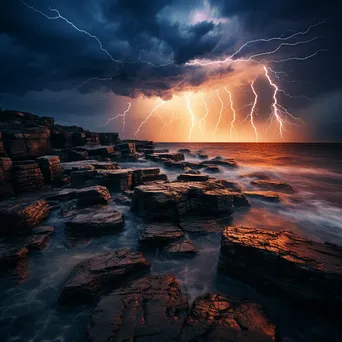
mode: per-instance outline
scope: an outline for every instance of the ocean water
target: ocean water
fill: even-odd
[[[164,144],[157,144],[157,148],[168,148],[171,152],[181,148],[189,148],[193,151],[201,149],[211,157],[220,156],[233,158],[239,163],[239,168],[225,170],[215,177],[240,183],[246,189],[253,189],[249,179],[239,177],[243,174],[253,172],[261,172],[273,179],[289,182],[296,190],[294,195],[281,194],[281,203],[267,203],[251,199],[252,208],[237,210],[229,224],[239,226],[243,225],[266,228],[273,230],[292,230],[301,235],[321,241],[327,241],[342,245],[342,144],[242,144],[238,143],[226,144]],[[53,211],[45,223],[55,226],[55,233],[46,249],[31,256],[27,266],[22,272],[20,279],[2,276],[0,280],[0,341],[61,342],[75,342],[86,341],[86,331],[89,315],[96,302],[62,308],[57,301],[60,292],[73,267],[81,261],[97,253],[118,248],[140,249],[137,242],[140,232],[136,225],[136,220],[127,207],[110,204],[125,214],[126,224],[121,233],[92,239],[72,240],[64,234],[64,220],[59,215],[59,210]],[[209,291],[216,291],[235,296],[251,299],[261,303],[270,317],[275,321],[282,335],[293,341],[339,341],[341,334],[340,328],[334,326],[321,315],[304,311],[277,298],[259,293],[247,285],[217,273],[220,239],[219,232],[198,236],[190,236],[199,252],[196,257],[184,260],[170,260],[156,250],[146,254],[152,265],[151,274],[171,273],[175,275],[190,303],[198,296]],[[152,161],[142,164],[125,164],[124,167],[138,166],[143,167],[157,166]],[[162,170],[168,174],[170,180],[176,179],[178,172]]]

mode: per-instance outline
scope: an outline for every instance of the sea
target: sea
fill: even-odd
[[[254,190],[249,178],[240,178],[244,174],[257,172],[267,175],[271,179],[287,182],[296,190],[294,194],[281,194],[281,201],[277,203],[269,203],[254,199],[250,199],[252,207],[236,210],[229,224],[233,226],[248,226],[274,230],[291,230],[304,237],[323,242],[326,241],[342,245],[342,143],[159,143],[155,148],[176,151],[181,148],[187,148],[194,152],[200,150],[211,158],[218,156],[235,159],[239,166],[235,169],[221,169],[221,173],[214,177],[240,183],[245,190]],[[140,233],[136,225],[136,219],[127,207],[111,204],[125,215],[125,228],[118,234],[83,240],[74,240],[67,237],[64,232],[65,220],[60,217],[58,210],[53,211],[44,224],[55,226],[55,233],[46,249],[30,257],[29,262],[20,279],[0,276],[0,341],[61,342],[76,342],[87,341],[86,331],[90,312],[96,307],[96,302],[64,307],[58,305],[58,297],[63,286],[74,266],[83,260],[101,252],[122,248],[140,249],[136,241]],[[209,292],[218,292],[257,301],[264,307],[268,315],[277,325],[281,334],[287,342],[340,341],[341,333],[340,327],[333,326],[324,313],[320,314],[305,311],[305,309],[283,301],[276,297],[259,292],[245,284],[217,273],[217,266],[221,237],[219,233],[211,233],[206,235],[190,236],[199,252],[194,258],[170,260],[158,250],[148,252],[147,256],[152,265],[151,274],[171,273],[175,275],[190,303],[199,295]],[[122,167],[142,167],[161,166],[153,162],[149,161],[141,164],[127,163]],[[171,181],[175,180],[179,172],[163,169]],[[186,158],[190,161],[196,159]]]

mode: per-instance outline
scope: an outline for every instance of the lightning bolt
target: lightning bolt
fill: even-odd
[[[220,99],[219,90],[216,90],[216,93],[219,100],[221,104],[221,107],[217,123],[216,124],[213,134],[214,136],[216,132],[221,121],[221,119],[224,107],[224,104],[221,98]]]
[[[135,138],[137,138],[137,136],[140,131],[140,130],[143,126],[152,116],[155,111],[164,104],[167,102],[163,101],[161,103],[154,107],[150,113],[146,118],[145,120],[141,122],[141,123],[138,127],[135,133]]]
[[[314,57],[319,53],[328,50],[326,49],[321,49],[307,56],[301,57],[295,56],[280,60],[266,60],[258,61],[254,59],[261,56],[270,55],[275,53],[280,50],[284,46],[296,46],[302,44],[307,44],[312,42],[318,38],[318,36],[308,40],[303,40],[295,42],[286,42],[298,36],[302,36],[308,34],[312,28],[316,27],[326,22],[327,21],[322,21],[318,23],[311,25],[304,31],[300,31],[286,37],[281,36],[277,37],[265,38],[261,38],[248,41],[242,45],[239,49],[225,59],[221,60],[207,61],[195,60],[185,63],[185,65],[194,66],[205,66],[219,64],[224,64],[228,62],[254,62],[259,63],[272,62],[277,63],[286,62],[291,60],[295,60],[299,61]],[[246,47],[252,44],[261,43],[267,43],[274,41],[282,41],[274,50],[266,51],[252,55],[246,59],[242,58],[235,59],[236,56]]]
[[[234,124],[236,120],[236,111],[235,111],[231,92],[225,87],[224,86],[225,91],[229,94],[230,106],[230,108],[233,114],[233,118],[231,122],[230,129],[230,140],[232,140],[232,136],[233,130],[235,130],[237,134],[239,134],[238,133],[234,125]]]
[[[283,134],[284,126],[283,121],[281,117],[278,102],[277,95],[279,91],[279,90],[278,86],[274,83],[272,81],[268,73],[268,70],[266,66],[264,66],[265,75],[269,83],[274,89],[273,97],[273,101],[272,108],[273,108],[272,113],[278,122],[279,124],[279,132],[282,139],[283,139]]]
[[[189,141],[191,142],[192,133],[195,123],[195,116],[191,107],[190,98],[189,94],[187,97],[187,105],[191,120],[191,123],[189,131]]]
[[[253,105],[252,107],[249,115],[250,119],[251,126],[253,127],[255,134],[256,138],[256,142],[258,141],[259,137],[257,129],[254,122],[254,115],[256,107],[257,102],[258,100],[258,96],[255,90],[254,85],[255,81],[254,80],[251,84],[251,88],[253,92],[254,96],[254,100]]]
[[[116,60],[103,46],[103,44],[98,37],[92,34],[85,30],[80,28],[63,16],[62,16],[58,10],[53,8],[49,7],[49,10],[57,14],[56,16],[50,16],[28,4],[22,0],[20,1],[27,7],[35,12],[36,12],[42,15],[46,18],[50,20],[56,20],[60,19],[62,20],[79,32],[84,34],[93,39],[97,42],[101,50],[114,62],[123,65],[123,64],[120,60]]]
[[[74,91],[80,88],[84,85],[93,80],[106,81],[111,81],[112,79],[112,77],[104,78],[97,77],[94,77],[90,78],[85,81],[84,82],[73,89],[71,90]]]
[[[201,93],[201,99],[204,105],[206,113],[203,117],[203,118],[199,120],[200,129],[202,132],[202,124],[203,124],[205,128],[205,125],[206,121],[205,121],[209,114],[208,104],[207,103],[204,99],[203,93]],[[204,135],[204,131],[203,129],[203,133]]]
[[[108,120],[104,125],[98,126],[99,127],[103,127],[107,126],[110,122],[117,119],[121,117],[123,118],[123,125],[122,129],[124,133],[126,121],[126,116],[129,111],[131,107],[131,103],[128,103],[128,107],[127,108],[124,112],[124,113],[116,115],[116,116],[109,119]]]

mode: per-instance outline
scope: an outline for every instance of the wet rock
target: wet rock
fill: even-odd
[[[32,229],[29,233],[33,235],[38,235],[42,234],[47,235],[49,236],[53,234],[55,230],[53,226],[48,226],[42,225],[37,227],[36,227]]]
[[[26,248],[30,251],[34,250],[38,250],[40,251],[44,249],[46,247],[50,240],[50,236],[47,234],[39,234],[37,235],[33,235],[21,238],[20,240],[14,241],[12,242],[15,244],[24,248]]]
[[[119,134],[117,133],[99,133],[99,138],[101,146],[102,145],[114,145],[118,142]]]
[[[76,211],[72,211],[67,217],[73,217],[65,223],[67,232],[69,235],[84,236],[94,236],[98,235],[111,233],[116,232],[121,229],[124,225],[124,216],[119,212],[107,207],[99,206],[92,207]]]
[[[186,148],[182,149],[178,149],[177,152],[179,153],[188,154],[186,153],[191,153],[191,150]]]
[[[13,194],[12,175],[12,161],[10,158],[4,157],[0,157],[0,199],[3,199],[8,197]]]
[[[251,184],[263,189],[279,191],[288,193],[292,193],[295,191],[294,190],[288,183],[275,181],[265,180],[254,180],[256,181],[252,181]]]
[[[233,192],[232,194],[233,194],[234,207],[249,207],[250,205],[250,203],[245,195],[241,193],[237,192]]]
[[[342,296],[341,292],[342,284],[342,248],[335,245],[319,243],[301,238],[290,232],[276,232],[260,229],[241,227],[227,227],[222,234],[219,267],[222,271],[232,276],[247,282],[261,290],[273,293],[278,296],[282,295],[295,301],[300,301],[314,307],[329,307],[330,312],[340,312],[342,305]]]
[[[176,177],[178,181],[187,182],[197,182],[208,181],[209,177],[210,176],[198,174],[182,174]]]
[[[115,170],[119,168],[119,166],[117,163],[110,161],[85,160],[84,160],[83,161],[62,163],[61,165],[64,172],[64,173],[69,174],[73,171],[93,170],[97,169],[102,170]]]
[[[60,300],[63,304],[67,304],[71,302],[93,297],[103,290],[107,287],[116,287],[121,283],[127,280],[129,276],[137,276],[140,272],[147,271],[150,267],[150,263],[141,252],[134,252],[127,249],[122,249],[94,256],[86,260],[75,266],[64,286],[60,296]]]
[[[179,222],[179,218],[188,213],[195,213],[199,215],[221,215],[219,214],[231,215],[233,208],[233,194],[218,182],[214,180],[210,180],[206,182],[176,182],[154,185],[144,185],[135,188],[131,206],[131,210],[139,214],[140,216],[154,220],[166,220],[175,222]]]
[[[24,124],[13,124],[7,122],[7,126],[2,128],[2,137],[4,145],[9,157],[14,161],[29,159],[34,159],[48,153],[51,147],[50,144],[50,131],[47,127],[41,126],[31,126]]]
[[[101,342],[112,341],[121,342],[128,341],[151,342],[172,342],[179,341],[180,333],[188,311],[188,304],[175,277],[171,275],[163,275],[146,277],[133,282],[127,286],[114,291],[108,296],[102,299],[92,313],[88,329],[88,339],[92,342]]]
[[[267,175],[257,172],[251,172],[253,173],[249,173],[240,175],[241,178],[255,178],[259,180],[269,180],[269,177]]]
[[[227,226],[231,221],[230,217],[220,219],[214,218],[206,218],[194,216],[186,217],[181,218],[180,222],[180,226],[183,231],[187,233],[197,234],[216,233],[221,233]]]
[[[165,247],[164,250],[165,253],[170,256],[194,256],[197,252],[197,251],[193,244],[191,240],[186,239],[186,240],[181,241],[172,243]]]
[[[44,200],[32,201],[34,202],[16,201],[12,202],[4,203],[0,206],[0,235],[19,235],[24,234],[30,231],[33,227],[37,226],[40,222],[48,216],[49,211],[49,207],[48,203]]]
[[[214,165],[207,165],[203,171],[203,172],[208,173],[219,173],[221,172],[219,167]]]
[[[59,156],[47,155],[48,156],[44,156],[37,158],[37,161],[39,165],[44,178],[44,180],[46,184],[50,184],[59,181],[62,176],[62,170]]]
[[[44,198],[48,201],[68,201],[76,198],[76,195],[77,189],[70,188],[68,189],[64,189],[55,193],[51,194]]]
[[[24,161],[18,161],[13,163],[13,186],[15,191],[19,193],[24,192],[30,192],[39,189],[43,188],[45,184],[43,175],[39,166],[34,160],[28,160]]]
[[[208,155],[206,154],[204,154],[198,153],[197,156],[199,159],[208,159]]]
[[[162,159],[176,161],[182,161],[185,159],[183,153],[154,153],[154,154],[146,156],[147,159],[156,160],[160,160]]]
[[[198,170],[193,170],[189,169],[191,170],[187,170],[183,173],[185,174],[187,174],[198,175],[202,173]]]
[[[238,167],[238,166],[234,159],[224,158],[226,159],[219,157],[215,157],[215,158],[208,160],[204,161],[201,163],[203,166],[204,167],[208,165],[217,165],[225,167],[234,168]]]
[[[89,187],[77,190],[76,194],[77,202],[79,206],[87,206],[99,204],[108,204],[111,197],[107,188],[103,186],[91,186],[93,187]]]
[[[80,148],[81,152],[82,150],[87,152],[89,157],[109,157],[114,151],[114,146],[83,146],[84,147]]]
[[[10,269],[16,267],[27,259],[28,254],[28,250],[29,249],[16,246],[14,246],[6,244],[0,244],[0,270],[5,270]]]
[[[243,187],[242,186],[241,184],[235,182],[224,180],[219,180],[220,183],[227,189],[229,189],[236,192],[242,192]]]
[[[248,197],[254,198],[265,201],[272,202],[279,202],[280,200],[279,194],[275,193],[277,192],[267,191],[245,191],[244,194],[245,195]]]
[[[156,246],[158,247],[162,245],[178,239],[184,236],[183,231],[177,226],[171,224],[165,223],[147,223],[143,225],[143,231],[139,238],[139,243],[144,246]]]
[[[168,178],[166,174],[160,174],[160,169],[158,168],[147,168],[145,169],[136,169],[132,170],[132,174],[133,174],[132,178],[133,182],[133,187],[151,182],[161,181],[162,182],[168,181]]]
[[[72,181],[72,186],[77,187],[92,186],[99,185],[107,187],[111,192],[121,192],[128,189],[132,189],[132,169],[121,169],[119,170],[100,170],[86,171],[88,170],[80,171],[73,171],[71,175]]]
[[[197,298],[194,302],[182,330],[180,341],[189,342],[195,342],[199,341],[204,342],[218,341],[223,342],[248,342],[252,341],[265,342],[274,342],[276,339],[275,325],[270,322],[258,304],[213,293],[209,293]]]
[[[113,200],[117,205],[130,206],[131,202],[131,199],[128,197],[123,195],[120,195],[116,196],[112,198]]]
[[[77,199],[67,202],[61,206],[61,210],[60,214],[62,218],[69,218],[75,216],[79,209],[77,205]]]

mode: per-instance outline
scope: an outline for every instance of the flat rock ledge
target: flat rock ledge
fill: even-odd
[[[223,230],[219,262],[219,269],[229,275],[235,277],[263,290],[292,299],[297,302],[299,300],[315,308],[320,307],[329,307],[329,313],[340,312],[342,305],[342,248],[328,243],[320,243],[304,239],[286,231],[276,232],[246,227],[229,227]]]
[[[197,252],[197,251],[194,245],[191,240],[187,239],[186,239],[182,241],[177,241],[169,244],[169,245],[164,248],[164,253],[169,256],[172,257],[188,257],[195,256]]]
[[[76,195],[77,200],[77,204],[80,206],[87,206],[99,204],[108,204],[109,200],[110,200],[111,196],[107,188],[103,186],[90,186],[92,187],[88,187],[81,189],[77,190]]]
[[[280,201],[280,197],[278,193],[271,191],[244,191],[243,194],[248,197],[269,202],[278,202]]]
[[[107,287],[116,287],[123,282],[127,280],[129,276],[137,275],[141,272],[149,270],[151,265],[142,253],[125,249],[104,253],[83,261],[74,268],[60,295],[60,303],[67,304],[74,301],[80,301],[94,296]]]
[[[139,238],[139,243],[143,246],[157,246],[157,247],[161,246],[178,239],[184,236],[183,232],[178,226],[167,223],[149,223],[147,224],[143,224],[143,231]]]
[[[83,209],[76,211],[75,215],[71,219],[65,223],[67,232],[69,235],[84,236],[93,236],[115,232],[121,229],[124,225],[124,218],[123,214],[119,212],[108,207],[99,205],[88,208]]]
[[[121,342],[128,341],[151,342],[174,342],[179,341],[182,327],[188,311],[188,303],[182,292],[179,284],[173,275],[162,275],[156,276],[145,277],[131,283],[127,286],[114,291],[108,296],[102,299],[91,315],[88,330],[88,339],[92,342],[106,342],[110,341]]]
[[[274,181],[268,180],[254,180],[256,181],[252,181],[251,184],[263,189],[277,191],[288,193],[294,193],[294,190],[292,186],[287,183],[283,182]]]
[[[36,201],[26,202],[24,201],[6,202],[0,205],[0,236],[13,235],[22,235],[29,234],[30,230],[34,227],[38,225],[41,221],[47,217],[49,212],[50,208],[48,204],[45,200],[40,200]]]
[[[199,341],[204,342],[218,341],[223,342],[250,342],[254,341],[263,342],[274,342],[276,339],[275,325],[268,319],[259,305],[255,303],[212,293],[209,293],[197,298],[194,302],[182,330],[180,341],[185,342],[195,342]]]
[[[144,218],[160,221],[166,221],[179,222],[180,217],[188,213],[192,213],[203,216],[212,215],[224,215],[228,216],[232,214],[234,206],[234,193],[224,187],[219,180],[211,180],[204,182],[176,182],[154,185],[136,186],[131,205],[131,210]]]

